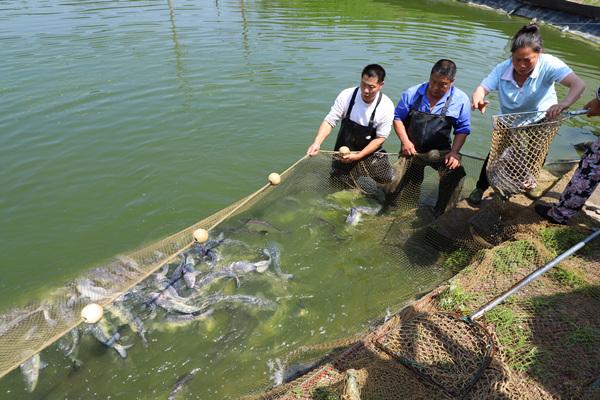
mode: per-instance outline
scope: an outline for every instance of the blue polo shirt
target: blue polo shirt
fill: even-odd
[[[480,84],[489,91],[498,90],[500,107],[503,114],[510,113],[540,111],[544,111],[558,102],[554,84],[561,81],[568,75],[573,72],[563,61],[551,55],[542,53],[532,73],[524,83],[522,87],[518,86],[513,77],[513,66],[511,58],[497,65]]]
[[[425,94],[429,83],[427,82],[416,85],[403,92],[395,110],[394,120],[401,120],[406,123],[412,104],[416,101],[419,95],[423,96],[417,108],[418,111],[439,115],[449,96],[452,92],[452,99],[447,111],[446,116],[450,118],[454,129],[454,133],[469,134],[471,130],[470,125],[470,119],[471,103],[469,98],[464,92],[452,85],[450,90],[438,101],[432,109],[430,103]]]

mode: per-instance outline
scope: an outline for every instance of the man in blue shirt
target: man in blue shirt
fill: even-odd
[[[459,185],[466,174],[460,162],[459,152],[470,132],[470,113],[471,103],[469,97],[462,91],[453,85],[456,73],[456,65],[452,60],[442,59],[435,63],[430,74],[429,81],[412,87],[404,92],[395,110],[394,128],[402,144],[402,155],[410,158],[410,164],[399,187],[394,193],[397,197],[405,188],[409,192],[417,192],[424,178],[424,168],[428,165],[438,171],[440,178],[437,201],[433,211],[436,217],[444,213],[452,197],[460,191]]]

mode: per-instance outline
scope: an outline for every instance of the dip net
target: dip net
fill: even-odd
[[[562,123],[568,116],[564,115],[552,121],[545,121],[546,111],[505,114],[493,116],[493,123],[492,142],[486,171],[490,185],[495,190],[504,198],[508,198],[516,194],[523,193],[536,187],[538,177],[544,165],[550,144],[556,135]]]

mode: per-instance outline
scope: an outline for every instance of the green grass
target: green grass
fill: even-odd
[[[312,399],[315,400],[340,400],[340,396],[336,393],[330,389],[326,387],[316,387],[312,393]]]
[[[439,296],[439,302],[441,310],[450,311],[459,311],[464,312],[468,311],[467,305],[470,301],[474,299],[473,295],[465,291],[456,284],[452,282],[449,287],[444,290]]]
[[[517,371],[525,372],[529,370],[536,361],[539,352],[537,347],[531,343],[531,333],[527,328],[522,318],[514,312],[511,308],[504,306],[500,306],[486,314],[486,321],[495,326],[496,334],[510,368]]]
[[[571,333],[568,337],[568,341],[572,344],[586,345],[586,347],[595,348],[600,344],[600,329],[592,327],[586,326],[581,327],[576,327],[575,331]]]
[[[301,397],[304,393],[303,388],[299,386],[295,386],[291,391],[292,394],[297,398]]]
[[[505,246],[496,250],[495,251],[492,260],[493,265],[499,272],[508,273],[516,272],[520,268],[531,264],[536,260],[538,253],[532,244],[525,240],[520,240],[512,242]]]
[[[465,267],[470,263],[471,257],[471,251],[464,249],[458,249],[449,253],[444,261],[443,266],[446,269],[455,270],[459,270]]]
[[[555,256],[564,252],[586,237],[584,234],[574,229],[567,227],[547,227],[540,230],[540,236],[542,241],[546,248],[552,252]],[[585,254],[585,248],[579,251],[583,254]]]
[[[576,288],[584,286],[586,282],[576,271],[559,266],[556,266],[551,272],[550,277],[562,285]]]

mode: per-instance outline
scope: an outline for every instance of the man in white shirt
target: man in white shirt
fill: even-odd
[[[385,70],[379,64],[369,64],[362,70],[360,86],[343,90],[337,97],[329,113],[320,125],[313,143],[309,146],[307,153],[310,157],[319,154],[320,146],[341,119],[341,124],[334,149],[338,151],[341,146],[346,146],[353,152],[340,158],[333,163],[334,173],[340,173],[349,172],[357,161],[363,160],[377,152],[383,153],[382,145],[390,133],[394,118],[394,105],[390,98],[381,93],[385,77]],[[385,183],[390,182],[393,174],[386,156],[378,154],[385,165],[378,168],[377,176],[370,176],[379,183]]]

